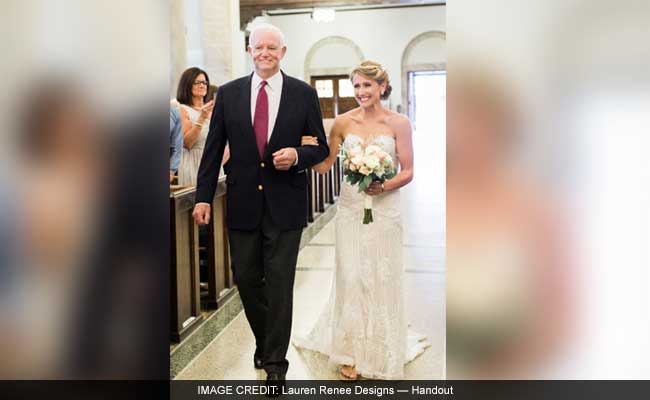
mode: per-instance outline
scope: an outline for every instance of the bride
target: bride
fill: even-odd
[[[341,365],[340,374],[342,379],[354,380],[360,377],[391,380],[404,378],[404,365],[423,352],[428,345],[424,336],[407,331],[403,298],[402,227],[400,214],[399,189],[413,180],[413,154],[410,121],[404,116],[381,106],[381,99],[387,99],[391,91],[387,73],[379,63],[366,61],[355,68],[350,75],[358,107],[336,118],[329,136],[330,157],[312,168],[322,174],[330,170],[342,146],[375,144],[390,154],[399,166],[399,174],[383,183],[374,182],[362,193],[346,182],[342,183],[335,225],[336,237],[336,264],[329,301],[312,330],[307,336],[294,338],[294,346],[320,352],[328,356],[331,362]],[[373,196],[373,222],[367,225],[362,224],[365,195]],[[316,144],[316,137],[303,137],[303,145]]]

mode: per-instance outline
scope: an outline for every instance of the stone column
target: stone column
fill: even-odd
[[[185,23],[184,0],[171,0],[170,21],[170,62],[171,66],[170,73],[170,98],[175,98],[178,82],[183,71],[186,69],[187,61],[186,34]]]
[[[205,67],[212,83],[220,85],[245,74],[244,68],[245,52],[245,42],[244,33],[240,31],[239,20],[239,0],[201,0],[202,20],[202,40],[204,53]]]

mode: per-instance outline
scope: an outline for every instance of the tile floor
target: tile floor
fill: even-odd
[[[407,311],[412,328],[427,335],[431,345],[424,353],[406,366],[406,379],[442,379],[444,375],[445,308],[444,297],[445,284],[444,263],[444,232],[436,233],[430,229],[419,234],[405,237],[404,253]],[[251,362],[254,350],[254,340],[243,311],[192,361],[176,375],[176,379],[265,379],[265,373],[254,369]],[[293,332],[306,332],[313,325],[328,297],[334,260],[334,221],[330,221],[301,251],[298,260],[298,269],[295,286]],[[329,365],[326,358],[317,353],[297,349],[290,345],[287,357],[290,363],[287,379],[337,379],[335,366]]]
[[[404,259],[407,315],[412,328],[427,335],[431,345],[425,352],[406,366],[406,379],[443,379],[445,375],[445,154],[444,135],[436,135],[436,129],[414,132],[416,177],[412,183],[401,189],[402,218],[404,227]],[[332,270],[334,266],[334,221],[327,218],[322,218],[307,228],[308,238],[299,255],[294,298],[293,334],[307,332],[314,323],[329,295]],[[243,312],[240,312],[205,348],[175,375],[175,379],[265,379],[265,372],[253,369],[252,362],[254,347],[254,339]],[[287,357],[290,363],[287,379],[337,379],[336,366],[329,365],[325,357],[313,352],[297,349],[290,345]],[[442,125],[438,131],[444,133],[444,112]]]

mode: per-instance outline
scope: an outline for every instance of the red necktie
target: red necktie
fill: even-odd
[[[262,158],[266,147],[268,136],[268,123],[269,119],[268,110],[268,96],[265,90],[267,83],[266,81],[262,81],[257,95],[253,126],[254,128],[258,150],[261,158]]]

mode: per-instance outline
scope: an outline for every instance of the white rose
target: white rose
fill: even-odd
[[[357,169],[356,165],[351,163],[348,168],[350,169],[348,170],[355,172]]]
[[[359,166],[363,165],[364,161],[362,157],[362,156],[358,155],[360,156],[355,156],[351,159],[351,163],[357,165],[355,166]]]
[[[379,167],[379,158],[373,155],[369,155],[371,156],[366,156],[364,159],[365,164],[369,169],[373,170]]]
[[[351,157],[355,157],[360,156],[363,154],[363,151],[361,147],[359,146],[355,146],[350,149],[349,153]]]
[[[368,155],[373,155],[381,152],[382,150],[379,146],[375,145],[368,145],[365,150],[365,154]]]
[[[362,166],[359,170],[360,173],[366,176],[368,176],[371,172],[366,166]]]

